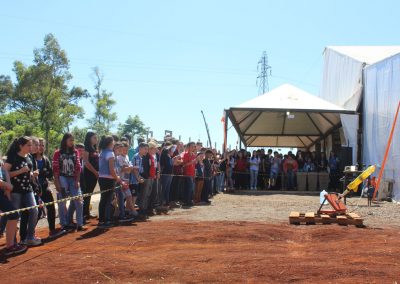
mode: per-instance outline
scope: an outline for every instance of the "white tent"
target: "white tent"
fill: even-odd
[[[326,48],[324,54],[324,66],[322,86],[320,97],[343,107],[348,110],[363,110],[362,124],[363,158],[363,164],[378,164],[382,163],[385,149],[398,102],[400,98],[400,46],[338,46]],[[384,174],[384,180],[394,180],[394,198],[400,201],[400,155],[398,151],[400,144],[400,127],[397,127],[393,140],[391,150]],[[355,154],[357,145],[358,119],[353,116],[342,116],[342,122],[345,135]]]
[[[400,99],[400,53],[394,56],[367,67],[364,72],[364,79],[365,83],[364,92],[364,133],[363,160],[365,164],[380,164],[383,160],[385,149],[393,122],[397,106]],[[395,200],[400,200],[400,126],[398,121],[396,127],[388,160],[385,167],[384,176],[384,180],[389,180],[394,181],[394,196]]]
[[[329,102],[317,97],[289,84],[284,84],[265,94],[250,100],[228,110],[229,118],[239,135],[242,141],[246,146],[255,147],[265,146],[276,147],[292,147],[303,148],[312,146],[319,140],[341,125],[340,114],[352,114],[355,112],[346,110]]]
[[[400,53],[400,46],[327,46],[324,52],[324,65],[321,90],[320,97],[326,100],[344,108],[347,110],[358,111],[359,109],[362,96],[364,82],[364,67],[371,65],[390,57],[396,54]],[[342,114],[341,119],[346,140],[346,145],[353,147],[353,162],[355,163],[357,159],[357,134],[359,123],[358,116],[354,115],[350,116]]]

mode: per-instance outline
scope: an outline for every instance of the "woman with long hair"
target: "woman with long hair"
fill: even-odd
[[[99,154],[97,148],[98,139],[95,132],[90,131],[86,133],[84,144],[85,148],[82,154],[83,165],[84,185],[81,185],[84,193],[93,193],[98,181],[99,173]],[[90,208],[91,196],[84,198],[83,210],[83,214],[86,219],[96,218],[96,216],[90,214]]]
[[[11,193],[11,200],[14,207],[18,209],[37,205],[33,190],[33,181],[34,177],[33,170],[33,162],[29,155],[32,147],[32,142],[30,137],[25,136],[14,140],[7,152],[7,159],[4,166],[10,177],[13,186],[13,190]],[[22,236],[21,243],[31,246],[36,246],[42,243],[41,239],[35,236],[35,232],[38,215],[38,208],[29,209],[28,221],[20,225],[20,236]],[[26,236],[21,235],[22,232],[26,232]],[[22,226],[26,226],[26,228],[22,228]]]
[[[9,256],[21,253],[27,250],[26,246],[20,245],[16,243],[15,238],[16,233],[17,229],[17,224],[19,216],[18,213],[14,213],[1,217],[2,226],[4,225],[4,229],[2,228],[3,232],[6,228],[6,244],[5,255]],[[13,185],[11,184],[9,176],[7,171],[3,167],[2,160],[0,160],[0,211],[5,212],[14,211],[15,209],[10,199],[10,196],[13,189]]]
[[[250,167],[250,189],[253,190],[257,190],[258,174],[259,171],[260,159],[257,151],[253,151],[253,153],[249,161]]]
[[[42,138],[38,138],[38,150],[34,156],[34,158],[36,161],[38,172],[39,170],[38,180],[41,190],[40,197],[44,203],[50,203],[54,201],[53,195],[51,190],[49,186],[49,181],[53,176],[52,164],[48,157],[44,154],[45,150],[45,140]],[[54,238],[59,236],[65,233],[65,231],[61,229],[56,229],[55,223],[56,215],[55,205],[51,204],[46,206],[47,214],[47,218],[49,229],[49,237]]]
[[[74,136],[70,133],[65,133],[61,142],[60,149],[55,151],[53,158],[53,168],[54,180],[57,192],[58,199],[60,199],[68,197],[81,195],[79,180],[80,180],[81,167],[79,153],[74,144]],[[83,226],[83,202],[81,198],[72,200],[69,208],[70,214],[74,210],[76,210],[76,218],[77,226],[73,225],[70,219],[67,217],[72,215],[67,213],[66,202],[59,203],[59,216],[61,225],[63,228],[68,230],[75,229],[79,231],[86,230]]]

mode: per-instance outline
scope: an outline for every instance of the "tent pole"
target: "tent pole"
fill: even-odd
[[[227,137],[228,127],[228,123],[229,111],[227,110],[225,110],[225,114],[224,127],[224,141],[223,148],[224,148],[222,152],[225,153],[227,148]]]

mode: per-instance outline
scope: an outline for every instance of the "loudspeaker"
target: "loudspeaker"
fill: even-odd
[[[345,167],[345,166],[349,166],[352,165],[353,161],[352,152],[352,147],[341,147],[338,153],[337,152],[337,156],[339,160],[339,171],[342,173]]]

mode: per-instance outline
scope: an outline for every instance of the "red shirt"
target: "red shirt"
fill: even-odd
[[[245,159],[241,158],[243,159],[238,159],[237,161],[236,170],[240,172],[246,172],[247,168],[247,159]]]
[[[183,175],[183,166],[181,165],[174,165],[173,168],[173,173],[176,175]],[[176,150],[173,156],[174,157],[178,156],[180,155],[178,150]]]
[[[153,155],[150,155],[149,159],[150,163],[150,167],[149,176],[150,179],[154,179],[156,177],[156,173],[155,160]]]
[[[194,177],[195,175],[195,163],[191,163],[192,161],[196,159],[196,155],[194,153],[184,152],[183,156],[182,158],[184,167],[183,168],[183,173],[184,175]]]

